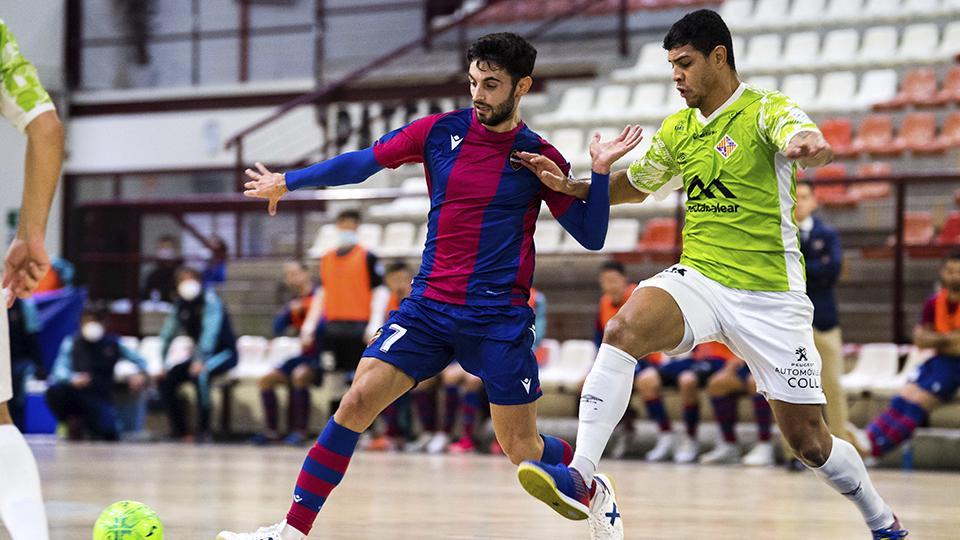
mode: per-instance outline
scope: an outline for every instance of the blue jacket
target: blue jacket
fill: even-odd
[[[814,306],[813,326],[822,331],[830,330],[839,324],[834,288],[841,272],[843,255],[840,241],[837,232],[818,218],[813,217],[814,226],[805,241],[801,231],[801,250],[805,260],[807,290],[807,294]]]

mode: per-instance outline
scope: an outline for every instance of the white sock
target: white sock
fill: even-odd
[[[587,377],[582,390],[579,412],[579,422],[576,443],[576,450],[571,466],[579,472],[589,487],[602,454],[615,428],[623,416],[628,406],[633,386],[634,370],[638,360],[625,352],[607,344],[602,344],[595,362]]]
[[[40,481],[35,459],[23,436],[15,425],[0,425],[0,515],[13,540],[48,540],[48,527],[40,485]]]
[[[875,530],[888,527],[895,521],[892,511],[878,494],[869,477],[861,456],[851,444],[832,435],[833,445],[832,452],[825,463],[820,468],[811,468],[816,475],[850,500],[858,507],[870,529]]]

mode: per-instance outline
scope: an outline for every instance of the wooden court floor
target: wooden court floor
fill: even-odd
[[[307,448],[229,446],[68,444],[60,442],[35,445],[48,504],[53,540],[90,540],[92,524],[101,509],[117,499],[137,499],[154,507],[165,522],[167,540],[212,540],[220,528],[251,529],[280,520],[286,511],[293,481]],[[504,458],[487,456],[438,456],[358,453],[345,479],[326,504],[311,538],[344,539],[531,539],[570,540],[588,538],[586,523],[565,521],[519,489],[513,466]],[[807,473],[789,473],[780,469],[753,470],[736,467],[648,465],[639,461],[605,461],[603,467],[617,484],[628,539],[794,540],[807,539],[869,539],[856,508]],[[918,540],[960,540],[960,473],[918,473],[883,470],[872,472],[876,484]],[[0,539],[9,538],[0,527]]]

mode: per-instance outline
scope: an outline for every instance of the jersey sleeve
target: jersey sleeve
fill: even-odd
[[[796,134],[803,131],[819,132],[818,127],[808,115],[790,98],[778,92],[772,92],[763,98],[758,115],[758,131],[779,151],[784,153],[791,138]]]
[[[677,177],[680,173],[680,169],[665,139],[663,125],[653,136],[650,147],[642,158],[632,163],[628,169],[628,178],[632,185],[641,192],[654,194],[657,199],[662,200],[673,190],[682,186],[682,181]]]
[[[540,195],[542,199],[546,203],[554,218],[558,218],[564,214],[577,199],[573,196],[558,192],[551,189],[544,185],[541,188]],[[564,175],[570,175],[571,165],[559,151],[554,146],[544,140],[540,149],[540,154],[552,160],[561,170]]]
[[[41,84],[35,67],[26,60],[20,52],[17,41],[5,23],[0,20],[0,84],[0,113],[19,130],[23,132],[32,120],[42,113],[55,109],[51,98]]]
[[[375,142],[373,146],[374,156],[378,163],[384,167],[394,169],[406,163],[422,163],[424,159],[424,149],[430,131],[442,114],[438,114],[425,117],[414,121],[385,135]]]

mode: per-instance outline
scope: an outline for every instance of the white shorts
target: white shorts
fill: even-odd
[[[813,307],[806,294],[799,292],[780,292],[750,291],[725,287],[688,266],[675,265],[640,283],[637,288],[654,287],[664,290],[674,298],[681,310],[685,321],[684,339],[674,351],[664,351],[671,356],[687,353],[702,342],[721,341],[747,364],[757,384],[758,391],[769,399],[799,404],[824,404],[826,400],[821,387],[821,359],[814,343],[812,327]]]
[[[12,371],[10,353],[10,343],[7,312],[6,305],[6,291],[0,291],[0,302],[3,302],[3,306],[0,306],[0,403],[4,403],[12,399],[13,395],[12,378]]]

